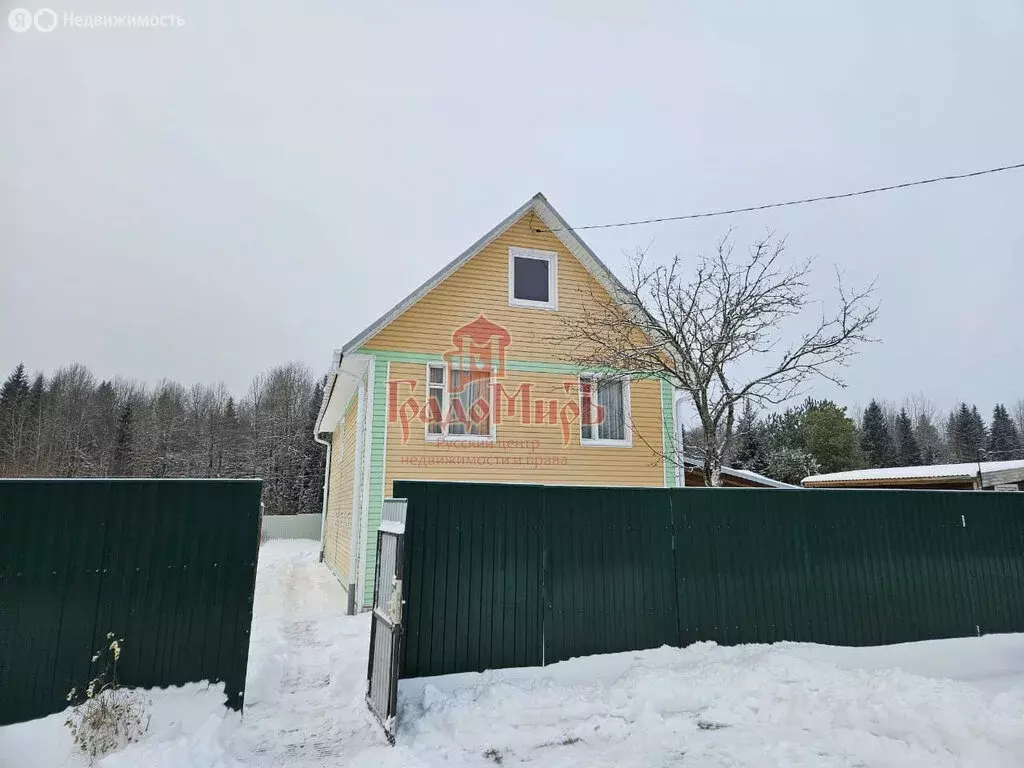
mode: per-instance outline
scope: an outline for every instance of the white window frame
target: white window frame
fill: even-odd
[[[426,395],[428,405],[430,398],[430,372],[432,368],[437,368],[443,371],[443,396],[441,408],[442,414],[442,432],[438,434],[429,432],[430,423],[429,418],[424,426],[425,441],[434,443],[453,442],[467,442],[490,443],[496,439],[495,409],[495,374],[493,369],[489,371],[489,382],[488,389],[489,395],[490,433],[486,435],[464,434],[449,434],[450,394],[448,371],[450,366],[444,362],[429,362],[425,367]],[[454,368],[460,371],[470,371],[468,367],[456,365]]]
[[[538,250],[515,247],[510,247],[508,263],[508,290],[509,306],[514,307],[540,309],[552,311],[558,311],[558,264],[556,252]],[[516,298],[514,292],[515,258],[525,258],[548,261],[548,285],[549,301],[543,302]]]
[[[630,379],[626,377],[620,377],[594,372],[582,372],[578,378],[578,401],[580,412],[580,429],[579,434],[581,446],[586,447],[609,447],[628,448],[632,447],[631,396]],[[598,437],[587,438],[583,437],[583,401],[582,396],[584,379],[596,383],[604,379],[621,381],[622,385],[623,409],[623,439],[618,439],[598,438]],[[594,429],[598,429],[599,425],[593,425]]]

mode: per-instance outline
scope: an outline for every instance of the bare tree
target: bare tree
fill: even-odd
[[[920,391],[909,395],[903,400],[903,407],[907,412],[913,422],[917,422],[923,418],[933,423],[939,420],[941,414],[937,405],[923,392]]]
[[[686,394],[696,412],[705,446],[703,471],[708,485],[721,486],[721,467],[733,440],[737,404],[747,400],[758,406],[775,406],[801,394],[807,380],[819,377],[844,386],[836,370],[849,362],[859,342],[868,341],[867,331],[878,315],[872,287],[848,293],[837,273],[838,305],[833,314],[824,312],[793,332],[791,341],[786,343],[784,326],[801,321],[811,306],[808,281],[812,266],[809,259],[788,266],[784,263],[785,241],[770,234],[752,245],[744,258],[735,257],[730,234],[720,242],[713,255],[700,257],[692,268],[677,255],[669,265],[650,265],[643,250],[632,261],[628,286],[622,286],[616,297],[594,292],[577,318],[564,318],[564,336],[572,345],[574,363],[583,368],[597,368],[662,378]],[[651,441],[651,448],[661,454],[658,441]]]
[[[267,381],[267,373],[261,373],[254,377],[242,406],[241,420],[244,424],[249,438],[246,452],[250,475],[256,476],[259,467],[263,465],[261,450],[261,445],[265,442],[262,416],[266,397]]]
[[[914,435],[920,449],[923,461],[927,464],[945,461],[948,457],[948,450],[945,442],[937,425],[941,422],[941,416],[937,405],[921,391],[907,397],[904,401],[904,406],[911,418],[914,428]]]
[[[78,363],[56,369],[50,383],[51,405],[47,414],[47,432],[50,449],[49,463],[53,474],[60,477],[87,476],[95,472],[89,461],[87,423],[88,404],[96,385],[94,376],[86,367]]]

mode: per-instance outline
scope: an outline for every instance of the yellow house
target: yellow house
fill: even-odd
[[[382,504],[396,479],[454,480],[575,485],[668,486],[675,484],[676,470],[670,456],[674,433],[672,388],[661,380],[581,371],[573,364],[562,323],[564,316],[577,316],[595,295],[616,296],[622,285],[543,197],[538,193],[335,354],[316,428],[316,438],[328,446],[322,557],[347,589],[349,612],[370,605]]]

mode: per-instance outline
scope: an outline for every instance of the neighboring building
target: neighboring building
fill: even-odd
[[[944,490],[1024,490],[1024,459],[1015,461],[977,462],[943,465],[867,469],[833,473],[808,477],[801,482],[805,488],[866,488],[889,489]]]
[[[643,377],[609,377],[606,371],[580,375],[563,338],[562,316],[579,317],[584,303],[595,295],[616,296],[622,285],[539,193],[335,354],[315,432],[328,447],[322,556],[348,590],[350,611],[370,604],[382,500],[391,495],[394,479],[411,479],[626,486],[673,486],[676,480],[675,463],[663,457],[673,446],[673,390],[666,382]]]
[[[722,466],[721,472],[722,486],[729,487],[765,488],[790,489],[800,489],[800,486],[784,483],[752,471]],[[707,487],[703,471],[703,461],[694,457],[684,456],[682,460],[685,468],[685,483],[678,475],[683,471],[682,467],[677,469],[677,484],[689,487]]]

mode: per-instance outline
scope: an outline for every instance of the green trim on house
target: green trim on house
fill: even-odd
[[[372,605],[375,571],[376,567],[377,535],[381,519],[382,505],[384,493],[384,471],[387,401],[387,393],[386,389],[388,372],[387,360],[375,355],[373,386],[373,407],[371,427],[368,502],[366,521],[367,531],[363,605]]]
[[[674,435],[675,431],[673,393],[672,388],[668,381],[662,379],[660,383],[661,389],[662,433],[663,446],[662,446],[665,487],[675,487],[676,480],[674,450],[675,444]]]
[[[389,362],[403,362],[424,363],[437,361],[440,356],[420,353],[401,352],[360,348],[356,352],[356,354],[367,355],[373,356],[378,362],[382,361]]]
[[[583,371],[612,372],[613,369],[582,367],[574,364],[534,361],[522,361],[506,360],[505,364],[506,370],[521,372],[533,372],[576,375]],[[421,364],[436,363],[443,360],[442,355],[419,353],[387,351],[360,348],[356,353],[374,356],[378,361]]]

